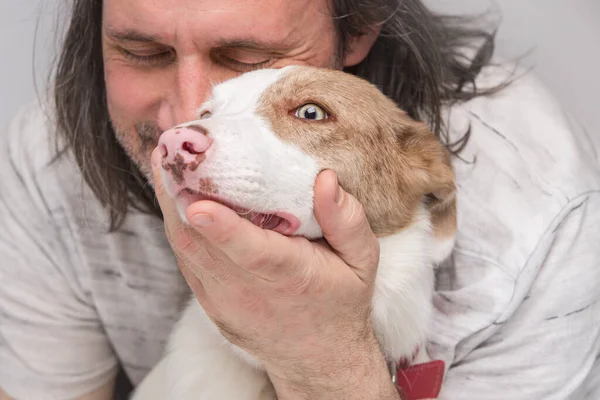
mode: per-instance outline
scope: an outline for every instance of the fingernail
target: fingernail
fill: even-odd
[[[202,228],[206,227],[212,224],[214,221],[213,217],[209,214],[199,213],[200,214],[196,214],[191,217],[191,221],[192,225]]]

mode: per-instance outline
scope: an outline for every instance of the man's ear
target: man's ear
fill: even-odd
[[[343,59],[343,67],[351,67],[356,65],[363,61],[367,56],[373,45],[377,39],[381,30],[381,26],[377,25],[369,28],[368,30],[350,38],[348,44],[346,53]]]

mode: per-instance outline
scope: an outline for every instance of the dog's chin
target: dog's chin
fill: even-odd
[[[261,212],[247,208],[215,195],[202,193],[185,188],[174,196],[179,214],[181,218],[184,222],[189,223],[186,216],[186,210],[192,204],[199,201],[212,201],[227,207],[234,211],[241,217],[247,220],[256,226],[262,229],[271,230],[287,236],[293,236],[298,230],[301,223],[299,219],[292,214],[286,212],[276,211],[272,212],[266,211]]]

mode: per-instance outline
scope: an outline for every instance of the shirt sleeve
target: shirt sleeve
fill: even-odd
[[[448,370],[439,400],[462,399],[526,400],[537,399],[597,399],[600,377],[593,373],[600,346],[600,193],[596,191],[585,194],[569,202],[570,210],[549,235],[549,242],[541,257],[541,267],[535,269],[537,274],[529,291],[519,306],[511,315],[496,322],[497,328],[493,334]],[[592,392],[596,392],[596,397],[590,397]]]
[[[77,272],[76,239],[67,219],[60,220],[60,207],[51,200],[52,196],[45,192],[49,182],[41,183],[40,172],[48,165],[39,149],[48,147],[48,141],[40,139],[39,130],[46,128],[40,119],[27,112],[17,117],[7,131],[0,132],[0,255],[0,387],[10,396],[17,399],[72,399],[91,392],[112,379],[116,375],[117,362],[89,295],[79,280]]]

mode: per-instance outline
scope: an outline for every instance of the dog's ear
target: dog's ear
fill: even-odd
[[[429,204],[443,204],[453,200],[455,193],[455,177],[451,162],[450,153],[424,123],[412,120],[404,114],[400,122],[396,125],[395,134],[401,152],[411,171],[410,175],[414,180],[415,187],[419,188],[426,197]]]
[[[408,185],[418,191],[430,213],[435,237],[441,240],[454,238],[456,231],[456,193],[455,176],[451,161],[450,153],[446,148],[424,123],[415,121],[404,115],[397,126],[396,131],[396,139],[402,153],[402,157],[408,165],[410,172],[407,176],[409,180]]]

